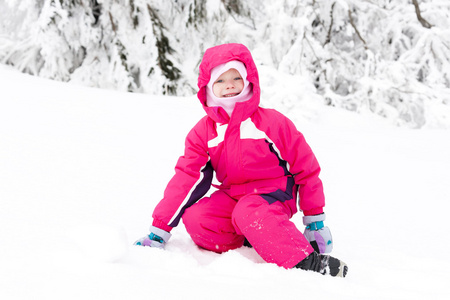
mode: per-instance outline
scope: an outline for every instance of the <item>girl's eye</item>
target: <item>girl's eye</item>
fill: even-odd
[[[234,78],[234,80],[242,80],[242,78],[241,77],[238,77]]]
[[[217,83],[222,83],[223,81],[224,80],[220,79],[215,82]]]

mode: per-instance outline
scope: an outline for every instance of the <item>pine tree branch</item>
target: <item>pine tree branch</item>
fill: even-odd
[[[367,44],[366,42],[362,37],[359,31],[354,23],[354,22],[351,11],[349,8],[348,13],[348,14],[351,26],[353,27],[359,39],[363,42],[365,50],[366,48],[367,50]]]
[[[331,33],[334,20],[333,13],[336,2],[334,2],[331,7],[330,16],[331,20],[330,21],[329,30],[328,28],[327,38],[324,44],[324,47],[327,44],[331,41]]]
[[[256,26],[254,20],[250,18],[250,14],[248,11],[244,16],[244,13],[241,1],[235,0],[231,0],[225,1],[227,0],[221,0],[221,1],[229,15],[239,24],[246,26],[252,29],[252,30],[256,30]],[[252,24],[250,25],[243,21],[238,19],[236,16],[247,17],[249,18]]]
[[[412,0],[414,7],[415,5],[415,10],[418,21],[420,22],[423,27],[428,28],[428,29],[432,27],[432,25],[426,20],[421,16],[421,14],[418,1],[416,0]]]
[[[320,66],[320,60],[315,51],[309,40],[306,35],[306,32],[304,32],[303,36],[303,40],[306,40],[308,44],[309,45],[312,52]]]
[[[112,28],[114,32],[115,34],[117,29],[115,24],[114,22],[113,19],[111,12],[109,12],[108,11],[110,20],[112,27]]]

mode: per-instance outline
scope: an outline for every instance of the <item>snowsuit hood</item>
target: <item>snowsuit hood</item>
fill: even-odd
[[[218,123],[225,124],[229,122],[230,117],[222,107],[207,107],[207,86],[211,77],[211,70],[216,66],[235,60],[241,61],[245,65],[247,72],[247,79],[252,86],[253,90],[253,96],[247,101],[236,103],[235,109],[239,109],[240,111],[244,111],[244,119],[246,119],[256,111],[260,102],[260,91],[259,78],[256,66],[250,52],[247,47],[241,44],[233,43],[216,46],[208,49],[207,49],[203,57],[199,70],[198,86],[199,88],[197,95],[204,109],[208,116]]]

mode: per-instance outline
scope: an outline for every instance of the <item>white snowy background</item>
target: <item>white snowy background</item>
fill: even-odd
[[[327,107],[304,106],[311,114],[309,119],[296,114],[290,116],[305,135],[320,161],[327,200],[327,225],[331,228],[335,242],[333,254],[349,264],[349,275],[342,280],[299,270],[286,270],[263,262],[253,249],[243,248],[220,255],[201,250],[191,241],[182,224],[174,230],[166,251],[132,246],[133,241],[147,233],[153,208],[161,198],[178,156],[182,153],[185,135],[204,113],[196,98],[152,96],[88,88],[24,75],[8,69],[1,69],[0,134],[0,299],[352,299],[449,299],[448,281],[450,277],[448,207],[449,196],[450,140],[449,130],[413,130],[394,127],[380,119]],[[300,213],[292,219],[302,228]]]
[[[158,11],[166,26],[165,32],[177,54],[169,57],[181,72],[175,85],[162,76],[151,51],[147,53],[132,42],[122,42],[130,64],[125,69],[121,54],[104,45],[104,53],[96,49],[81,54],[76,51],[76,40],[85,45],[99,32],[108,37],[106,27],[73,26],[69,17],[83,17],[73,9],[64,16],[57,3],[90,3],[94,1],[35,1],[43,7],[41,14],[31,8],[31,1],[0,0],[0,142],[0,299],[427,299],[449,299],[450,261],[448,255],[450,229],[447,220],[450,195],[449,68],[449,3],[445,1],[420,1],[423,16],[434,26],[426,29],[417,21],[413,5],[408,1],[282,1],[283,5],[267,4],[249,18],[227,11],[224,5],[233,1],[97,1],[112,10],[98,19],[100,23],[120,18],[120,4],[141,7],[159,5]],[[262,261],[253,249],[243,248],[219,255],[199,249],[193,244],[182,224],[174,230],[166,251],[133,246],[133,242],[147,233],[152,211],[160,199],[178,158],[182,153],[186,134],[204,113],[195,96],[196,66],[204,49],[221,40],[245,42],[252,51],[258,66],[263,94],[261,105],[278,109],[292,119],[312,147],[321,164],[326,196],[327,224],[334,235],[334,255],[349,264],[349,275],[343,279],[297,270],[286,270]],[[179,32],[189,19],[178,20],[193,2],[207,5],[209,14],[203,22]],[[322,42],[328,31],[316,35],[309,29],[316,13],[324,29],[330,28],[330,10],[334,11],[333,24],[341,26],[328,44]],[[348,22],[346,5],[351,7],[361,35],[365,35],[366,48]],[[121,71],[142,69],[154,67],[154,73],[140,71],[131,75]],[[130,31],[118,32],[114,38],[131,36]],[[301,213],[292,220],[302,229]],[[56,26],[49,30],[49,19],[56,20]],[[169,86],[179,95],[168,97]],[[388,35],[393,39],[387,45],[383,38]],[[66,21],[58,23],[52,12]],[[290,44],[292,31],[298,39]],[[294,12],[306,17],[293,19]],[[372,27],[379,20],[383,26]],[[264,19],[271,12],[275,17]],[[20,73],[16,69],[39,77]]]

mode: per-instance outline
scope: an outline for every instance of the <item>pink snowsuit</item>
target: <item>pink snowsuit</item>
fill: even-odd
[[[303,235],[289,219],[297,212],[297,191],[299,196],[299,205],[305,216],[323,213],[324,199],[322,183],[319,177],[320,167],[312,151],[301,134],[290,120],[277,111],[259,107],[260,99],[259,79],[256,67],[248,49],[240,44],[226,44],[207,49],[200,66],[198,97],[207,115],[198,122],[186,137],[185,152],[178,160],[175,174],[168,184],[163,198],[154,210],[153,217],[153,226],[169,231],[178,224],[181,217],[188,233],[196,244],[203,248],[220,253],[243,246],[244,236],[264,260],[286,268],[292,268],[307,256],[314,251],[312,247]],[[237,103],[230,118],[222,107],[206,107],[206,87],[210,79],[211,68],[232,60],[238,60],[244,63],[248,73],[247,80],[253,85],[253,95],[248,101]],[[214,187],[219,189],[207,197],[202,198],[210,188],[214,171],[220,184]]]

